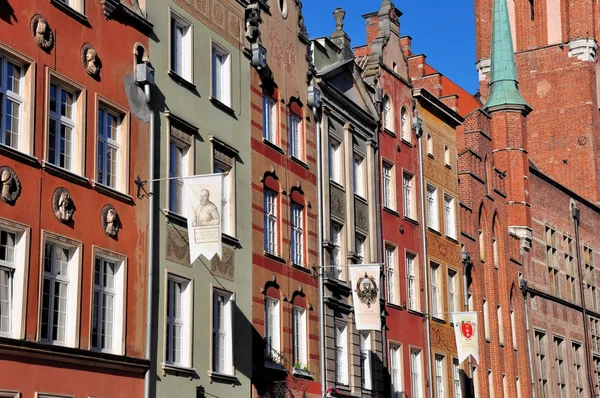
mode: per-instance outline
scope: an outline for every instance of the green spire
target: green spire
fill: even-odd
[[[494,0],[492,23],[491,66],[491,72],[489,88],[489,96],[485,106],[486,110],[491,111],[498,110],[498,107],[509,106],[531,110],[531,108],[526,102],[519,91],[516,66],[508,12],[506,0]]]

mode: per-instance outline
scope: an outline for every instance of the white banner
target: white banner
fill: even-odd
[[[479,362],[478,336],[477,325],[477,312],[457,312],[451,314],[454,327],[457,349],[459,364],[469,357],[469,355],[473,356],[476,362]]]
[[[380,277],[380,265],[348,265],[350,276],[353,298],[354,312],[357,330],[381,330],[380,295],[379,283]]]
[[[223,174],[209,174],[183,178],[183,213],[187,218],[188,233],[191,264],[202,254],[210,261],[216,253],[221,259],[222,251],[221,235],[222,221],[222,208]]]

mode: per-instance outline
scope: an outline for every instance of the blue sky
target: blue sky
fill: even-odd
[[[413,54],[426,54],[428,63],[471,93],[478,91],[478,80],[475,68],[475,41],[473,0],[450,1],[446,0],[407,0],[393,2],[403,14],[400,20],[400,35],[410,35],[413,39],[412,44]],[[303,0],[303,12],[308,32],[311,38],[330,35],[335,30],[335,22],[332,14],[336,7],[341,6],[346,12],[344,29],[352,41],[352,46],[365,45],[365,24],[362,15],[379,9],[380,0]]]

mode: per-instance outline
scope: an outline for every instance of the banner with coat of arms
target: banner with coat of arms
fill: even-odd
[[[380,295],[379,287],[380,271],[380,265],[373,265],[367,264],[365,265],[349,265],[350,278],[351,282],[353,298],[355,321],[357,330],[381,330]]]
[[[473,356],[476,362],[479,362],[478,336],[477,327],[477,312],[456,312],[451,314],[454,327],[457,349],[459,364],[469,357],[469,355]]]

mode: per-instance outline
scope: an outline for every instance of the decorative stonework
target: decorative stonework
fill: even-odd
[[[438,258],[443,259],[450,264],[458,266],[461,262],[461,256],[459,247],[455,244],[450,243],[443,239],[432,233],[428,233],[427,237],[428,241],[428,251],[431,256]]]
[[[343,190],[332,184],[330,186],[330,204],[331,214],[341,219],[345,219],[345,212],[346,214],[345,207],[346,209],[345,202],[345,194]]]
[[[220,260],[218,256],[214,256],[211,262],[211,272],[215,275],[231,281],[235,281],[235,250],[223,246],[222,257]]]
[[[101,212],[101,225],[106,235],[112,238],[116,238],[121,227],[122,226],[120,220],[119,216],[115,208],[111,204],[106,204],[103,208]]]
[[[285,70],[293,75],[296,73],[297,59],[297,45],[296,47],[297,38],[291,30],[287,29],[285,30],[285,34],[282,38],[282,30],[281,23],[276,20],[273,24],[269,33],[269,43],[270,47],[269,56],[273,58],[274,64],[280,65],[285,68]]]
[[[44,50],[48,51],[53,47],[54,41],[54,36],[52,31],[46,19],[41,14],[35,14],[31,20],[31,31],[35,41],[38,46]]]
[[[361,200],[355,198],[355,224],[357,228],[365,232],[368,232],[369,228],[368,205]]]
[[[67,190],[62,187],[58,187],[54,192],[52,199],[52,206],[55,216],[63,223],[67,224],[71,222],[74,212],[76,209],[73,201],[71,196]]]
[[[476,70],[478,71],[479,81],[484,81],[486,77],[490,72],[491,70],[491,63],[490,59],[481,59],[476,65]]]
[[[596,59],[597,45],[595,40],[590,38],[591,39],[582,39],[572,40],[568,42],[569,50],[569,57],[573,58],[575,57],[582,61],[592,62]]]
[[[3,201],[9,204],[14,204],[19,196],[21,192],[21,186],[20,181],[17,176],[13,169],[7,166],[2,166],[0,169],[0,175],[1,195],[2,201]]]
[[[189,254],[189,246],[184,237],[186,237],[186,232],[182,232],[171,226],[166,226],[166,260],[190,267],[191,266]]]
[[[260,37],[260,32],[259,27],[262,22],[260,11],[260,7],[257,3],[248,5],[245,11],[245,36],[250,43],[261,42]]]
[[[81,56],[82,64],[89,75],[95,78],[99,76],[102,64],[94,47],[90,44],[83,44],[81,51]]]

